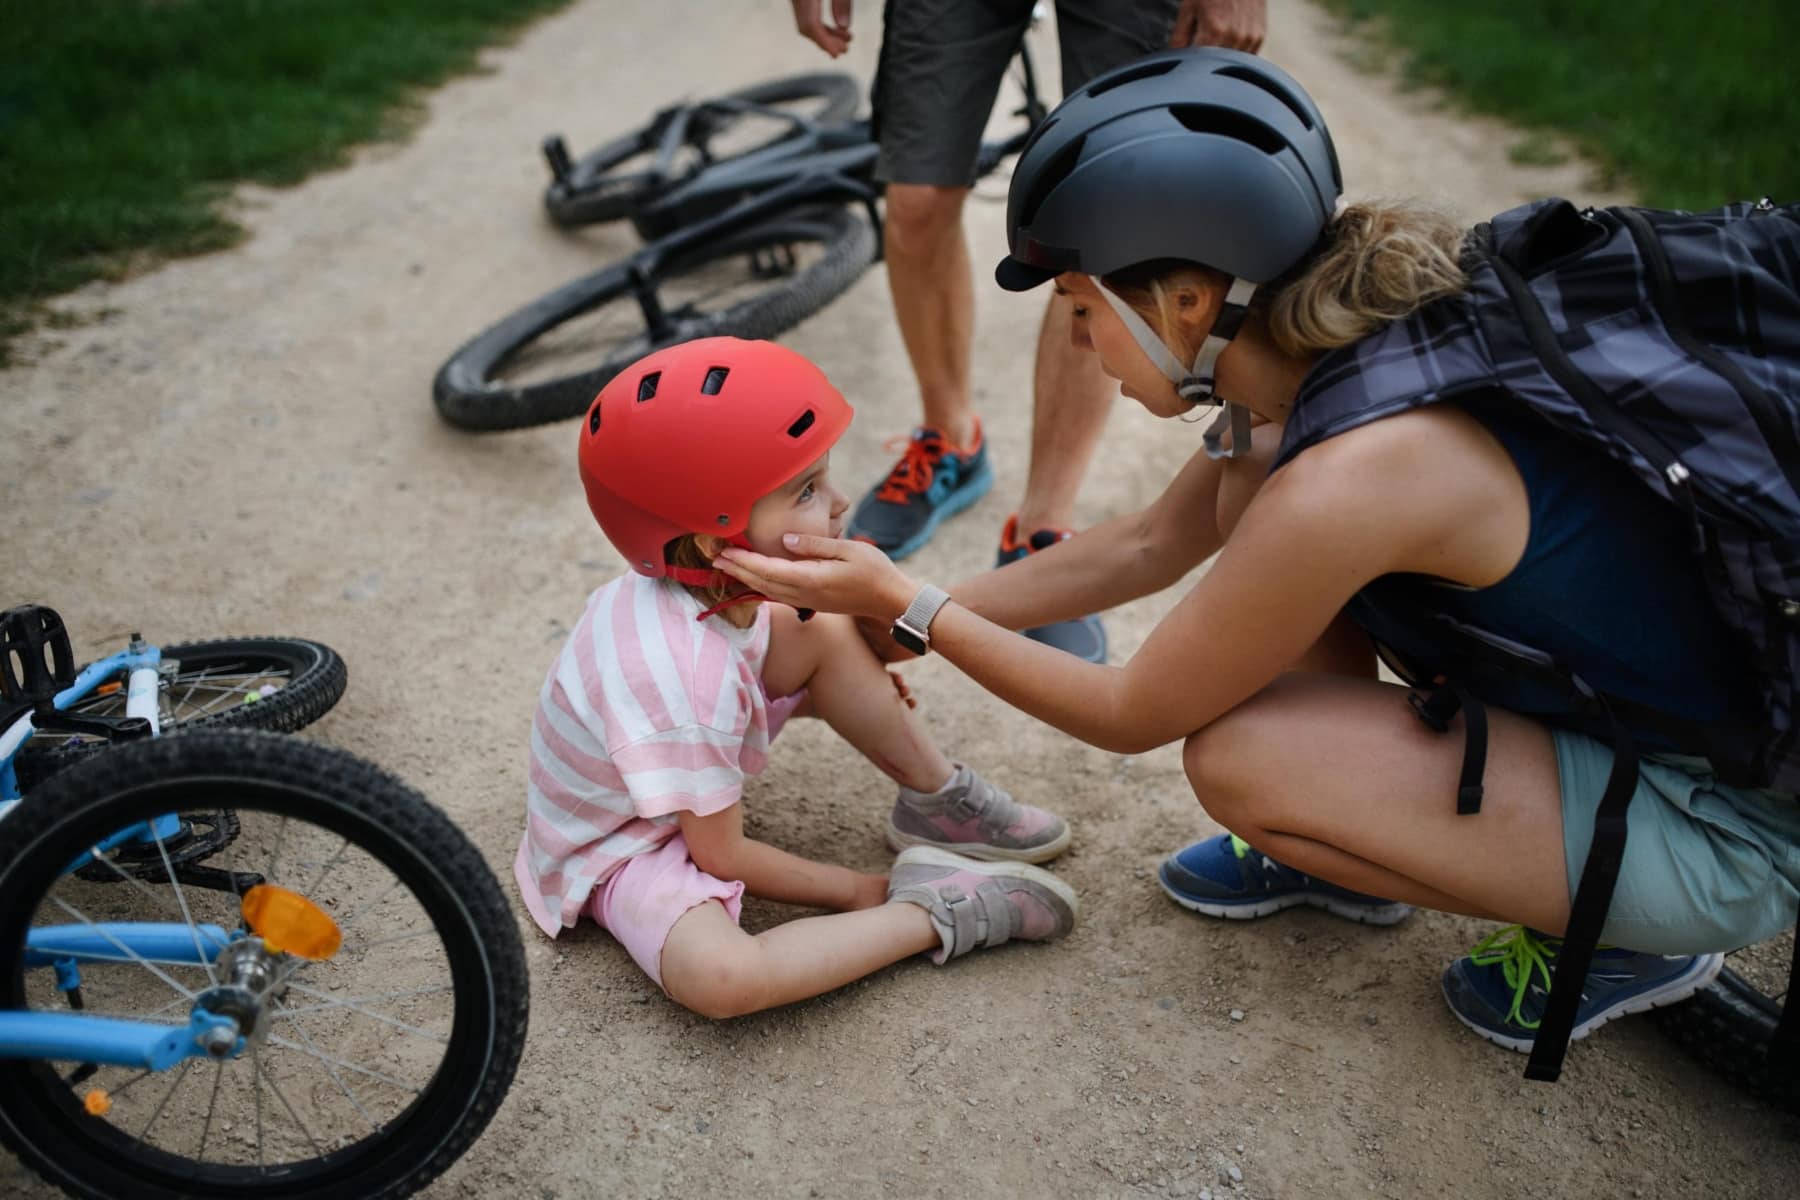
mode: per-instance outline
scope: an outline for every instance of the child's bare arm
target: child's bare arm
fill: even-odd
[[[862,874],[843,867],[815,862],[743,836],[741,804],[736,804],[706,817],[683,811],[678,815],[692,861],[703,870],[717,878],[740,880],[752,895],[785,903],[847,911],[875,906],[886,901],[886,878]]]

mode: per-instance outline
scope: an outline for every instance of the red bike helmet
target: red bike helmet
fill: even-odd
[[[602,388],[582,425],[578,465],[590,508],[606,536],[634,571],[649,577],[683,574],[665,563],[665,546],[684,534],[712,534],[742,545],[752,505],[822,456],[848,427],[854,411],[820,370],[800,354],[770,342],[716,337],[686,342],[651,353],[618,374]]]

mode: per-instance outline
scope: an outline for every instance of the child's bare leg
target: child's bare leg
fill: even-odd
[[[930,738],[915,715],[898,694],[887,671],[847,617],[821,613],[803,624],[789,607],[772,605],[771,642],[762,677],[770,696],[786,695],[807,687],[814,712],[897,783],[916,791],[933,793],[948,781],[955,768]]]
[[[686,912],[670,930],[661,954],[663,985],[675,1001],[704,1016],[717,1019],[742,1015],[812,997],[842,986],[900,960],[940,946],[941,940],[926,910],[912,903],[891,903],[857,911],[798,919],[753,936],[740,929],[720,903],[711,900]]]

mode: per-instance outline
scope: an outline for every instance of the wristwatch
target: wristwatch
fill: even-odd
[[[903,613],[892,625],[891,633],[896,642],[912,653],[922,655],[929,651],[929,634],[930,624],[940,610],[952,598],[942,589],[928,583],[922,587]]]

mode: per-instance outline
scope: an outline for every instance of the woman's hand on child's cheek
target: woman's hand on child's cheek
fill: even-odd
[[[891,620],[903,612],[917,588],[879,549],[865,543],[788,533],[783,539],[784,549],[796,556],[793,560],[776,559],[732,546],[722,550],[715,563],[728,574],[769,598],[798,607]]]

